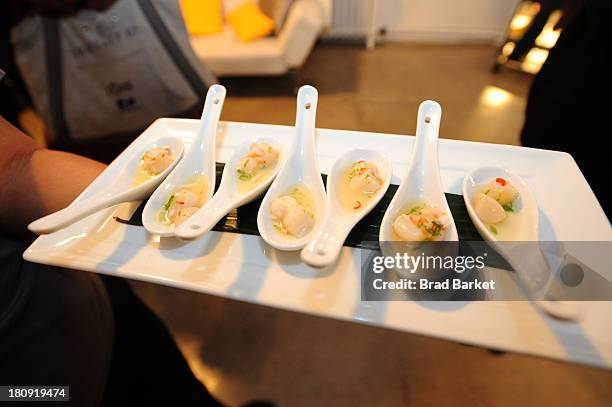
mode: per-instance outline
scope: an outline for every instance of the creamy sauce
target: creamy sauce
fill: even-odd
[[[189,179],[188,182],[174,192],[158,213],[158,221],[159,223],[171,226],[175,226],[175,219],[168,218],[168,210],[170,207],[167,208],[169,202],[171,202],[171,198],[178,192],[182,190],[186,190],[196,194],[200,198],[198,204],[194,206],[198,208],[202,207],[206,202],[208,197],[209,187],[210,187],[207,178],[202,175],[198,175]]]
[[[257,173],[248,179],[241,179],[238,175],[236,184],[237,188],[240,193],[247,193],[258,185],[271,175],[274,171],[278,163],[274,163],[274,164],[258,170]]]
[[[487,225],[489,230],[498,240],[503,241],[510,241],[517,240],[520,230],[520,214],[514,213],[508,213],[506,218],[501,222],[494,224]]]
[[[151,179],[155,177],[156,175],[149,172],[143,170],[139,168],[134,178],[133,183],[134,186],[138,186]]]

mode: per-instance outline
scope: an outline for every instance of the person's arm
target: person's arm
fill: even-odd
[[[40,148],[35,142],[0,116],[0,233],[6,233],[22,235],[27,234],[26,225],[36,219],[65,207],[73,201],[84,188],[96,178],[105,168],[104,164],[73,154]]]

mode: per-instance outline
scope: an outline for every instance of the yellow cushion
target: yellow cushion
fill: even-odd
[[[255,39],[264,37],[270,34],[274,29],[274,21],[265,15],[255,3],[249,0],[226,15],[227,22],[233,27],[239,38],[243,41],[251,41]]]
[[[223,24],[221,0],[180,0],[180,5],[188,32],[192,35],[202,35],[218,33],[222,31]]]

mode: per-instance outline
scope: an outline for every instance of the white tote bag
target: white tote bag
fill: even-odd
[[[194,109],[203,100],[208,87],[217,81],[192,51],[177,0],[119,0],[104,12],[84,10],[71,17],[56,19],[37,16],[28,18],[12,30],[12,36],[17,64],[37,109],[41,113],[55,145],[137,132],[160,116],[179,116]]]

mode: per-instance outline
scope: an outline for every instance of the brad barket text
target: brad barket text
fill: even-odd
[[[441,281],[433,281],[423,278],[413,280],[403,278],[397,281],[388,281],[381,279],[373,279],[373,285],[374,289],[379,290],[464,290],[495,290],[495,280],[481,281],[476,279],[469,281],[464,281],[458,278],[448,279]]]

